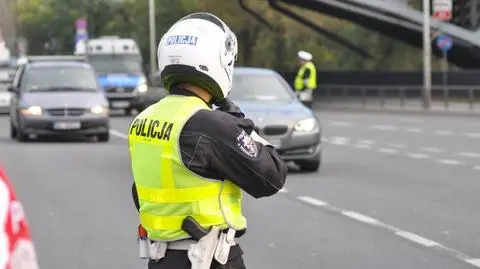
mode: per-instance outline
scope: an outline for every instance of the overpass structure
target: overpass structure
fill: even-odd
[[[311,10],[341,19],[344,19],[404,42],[418,48],[422,48],[423,44],[422,38],[423,24],[423,12],[415,9],[407,4],[405,0],[283,0],[267,0],[270,6],[280,12],[310,27],[319,33],[322,34],[364,57],[372,57],[370,55],[351,42],[321,27],[286,8],[283,4],[287,4]],[[432,37],[432,52],[440,57],[442,53],[435,45],[435,38],[441,33],[451,36],[454,42],[454,46],[447,55],[448,60],[461,68],[470,69],[480,69],[480,32],[478,28],[470,30],[448,22],[444,22],[432,17],[430,22]],[[240,1],[243,8],[245,5]],[[269,23],[261,19],[265,23]]]

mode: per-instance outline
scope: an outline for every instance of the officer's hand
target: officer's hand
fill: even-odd
[[[230,99],[226,98],[221,101],[214,103],[218,108],[219,110],[227,113],[239,118],[244,118],[245,116],[244,114],[237,105],[234,104]]]

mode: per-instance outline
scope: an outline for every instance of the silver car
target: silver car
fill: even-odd
[[[31,135],[41,136],[56,135],[69,135],[96,136],[101,143],[109,140],[109,113],[107,100],[101,91],[92,67],[86,62],[67,60],[56,60],[54,55],[51,60],[45,59],[38,61],[30,61],[19,68],[13,84],[9,89],[12,94],[12,99],[10,107],[10,113],[11,137],[20,141],[30,140]]]
[[[238,67],[234,69],[232,89],[229,96],[242,110],[246,116],[254,121],[258,134],[275,146],[285,161],[294,161],[303,171],[314,171],[318,170],[321,163],[322,150],[321,137],[321,126],[313,111],[305,106],[297,99],[288,83],[276,72],[270,69],[256,68]]]
[[[15,74],[15,69],[10,67],[11,66],[1,66],[0,64],[0,114],[7,113],[8,113],[11,98],[11,94],[8,92],[8,88],[11,84],[13,80],[14,72]]]

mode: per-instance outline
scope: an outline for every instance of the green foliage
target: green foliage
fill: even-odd
[[[244,12],[236,1],[228,0],[186,0],[164,1],[156,0],[156,32],[157,42],[173,23],[186,14],[197,11],[207,11],[215,14],[227,22],[237,35],[239,42],[239,61],[237,65],[271,67],[282,71],[294,69],[296,64],[296,52],[301,49],[311,52],[320,69],[406,70],[421,69],[421,51],[351,23],[297,8],[291,8],[326,28],[346,38],[374,55],[373,59],[367,60],[316,33],[307,27],[274,11],[263,1],[254,0],[246,1],[247,5],[259,13],[274,27],[273,31],[261,23],[248,13]],[[116,35],[135,38],[140,46],[146,63],[149,55],[148,1],[126,0],[121,1],[95,0],[18,0],[17,12],[18,30],[29,42],[29,54],[45,54],[44,42],[50,42],[55,52],[68,54],[73,52],[75,31],[74,24],[79,17],[88,17],[90,36],[109,35]],[[438,62],[434,62],[434,66],[438,66]]]

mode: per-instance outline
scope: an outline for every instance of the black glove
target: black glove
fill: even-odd
[[[245,116],[244,114],[237,105],[234,104],[230,99],[226,98],[223,99],[223,100],[215,102],[214,104],[218,107],[219,110],[227,113],[233,116],[240,118],[244,118]]]

